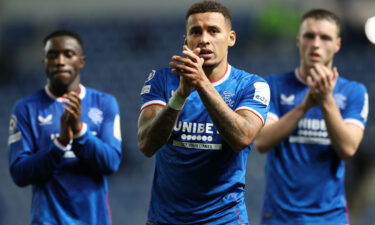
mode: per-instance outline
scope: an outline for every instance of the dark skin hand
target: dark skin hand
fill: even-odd
[[[82,125],[80,118],[81,112],[81,102],[79,97],[77,93],[72,91],[68,93],[63,95],[65,107],[64,108],[64,112],[62,116],[61,117],[61,121],[60,135],[58,139],[58,140],[62,145],[66,146],[69,142],[69,141],[73,139],[74,135],[80,132]]]

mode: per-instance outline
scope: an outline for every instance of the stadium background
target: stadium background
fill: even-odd
[[[58,1],[32,0],[0,0],[0,141],[1,145],[0,162],[0,225],[10,224],[21,225],[28,224],[30,212],[31,187],[19,188],[10,179],[7,158],[8,123],[11,109],[16,100],[44,86],[46,79],[42,63],[43,53],[42,38],[54,29],[67,28],[77,31],[83,38],[87,63],[81,75],[83,84],[115,95],[119,101],[122,119],[123,147],[123,161],[120,171],[109,177],[110,189],[110,201],[114,225],[136,225],[145,224],[153,174],[153,159],[145,158],[137,149],[136,143],[137,121],[140,104],[139,93],[147,74],[153,69],[167,66],[171,56],[180,52],[184,33],[184,17],[186,9],[195,1],[169,0],[106,0],[70,0]],[[277,73],[289,71],[298,65],[298,52],[295,46],[295,36],[300,15],[308,9],[320,7],[332,10],[343,19],[343,47],[336,57],[335,64],[339,69],[340,75],[365,83],[370,94],[370,112],[365,137],[356,156],[347,163],[347,189],[350,209],[351,225],[373,224],[375,219],[375,167],[373,162],[375,158],[374,117],[371,111],[375,107],[373,97],[375,93],[375,47],[368,42],[363,32],[363,25],[367,18],[375,15],[375,2],[371,0],[325,0],[309,1],[295,0],[273,1],[255,0],[249,1],[239,0],[223,1],[224,4],[230,8],[233,16],[233,26],[237,33],[237,44],[230,49],[229,62],[237,67],[262,76],[269,73]],[[246,197],[250,222],[258,225],[264,182],[264,157],[254,151],[250,155],[248,164]]]

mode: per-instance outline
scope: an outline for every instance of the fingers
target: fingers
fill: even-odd
[[[197,48],[192,51],[193,50],[189,49],[187,45],[184,45],[183,47],[183,51],[191,52],[192,53],[197,56],[198,56],[201,50],[200,48]]]
[[[309,69],[309,73],[308,77],[312,78],[308,84],[311,88],[312,87],[318,91],[323,92],[331,90],[334,85],[334,82],[332,82],[337,76],[334,71],[321,64],[316,64],[311,68]]]
[[[60,119],[60,127],[59,142],[65,146],[67,145],[69,141],[73,138],[73,132],[69,124],[70,118],[69,120],[70,116],[69,113],[65,111],[62,115]]]
[[[173,61],[168,64],[173,68],[177,69],[178,70],[184,70],[186,72],[192,72],[193,69],[191,69],[196,67],[196,66],[193,61],[188,58],[183,57],[179,56],[173,56],[172,59]]]
[[[185,45],[184,44],[182,54],[183,56],[176,55],[172,56],[172,60],[169,64],[169,66],[173,68],[172,72],[180,76],[185,76],[189,77],[189,74],[193,74],[193,73],[197,72],[202,65],[204,60],[199,57],[198,55],[200,52],[200,48],[197,48],[192,51]]]
[[[66,105],[65,109],[75,116],[75,117],[80,116],[81,108],[81,102],[79,97],[77,93],[73,92],[68,92],[70,93],[66,94],[63,96],[67,101],[64,102],[65,106]]]
[[[70,126],[74,133],[75,133],[80,130],[81,126],[80,113],[81,115],[81,101],[78,94],[74,92],[70,92],[62,96],[68,100],[64,102],[66,106],[65,105],[65,110],[63,115],[62,120],[65,114],[66,116],[68,125]]]
[[[324,68],[322,68],[315,66],[312,68],[310,68],[310,75],[313,81],[313,88],[319,91],[323,91],[326,87],[327,89],[326,75],[323,69]]]

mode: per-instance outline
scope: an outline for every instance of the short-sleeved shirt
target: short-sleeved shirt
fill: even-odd
[[[223,140],[203,104],[197,91],[193,90],[189,96],[178,118],[169,141],[156,152],[156,163],[148,218],[151,222],[170,224],[243,224],[248,221],[244,199],[245,181],[245,173],[247,158],[252,146],[247,147],[239,152],[234,152],[228,144]],[[211,83],[233,111],[249,110],[258,116],[264,123],[268,111],[269,99],[269,88],[267,83],[257,75],[251,74],[228,65],[225,74],[218,80]],[[170,68],[152,71],[144,85],[141,94],[143,103],[142,109],[154,104],[165,106],[171,97],[173,92],[177,90],[179,83],[179,76],[172,73]]]
[[[317,106],[310,109],[299,122],[295,130],[284,140],[274,148],[268,151],[265,174],[266,182],[262,220],[262,224],[270,225],[277,224],[312,224],[331,225],[348,224],[348,219],[344,186],[344,180],[345,170],[344,161],[339,158],[331,143],[321,108]],[[269,118],[277,120],[301,103],[309,89],[299,77],[297,71],[279,75],[269,75],[265,77],[270,86],[271,92],[271,100]],[[365,85],[339,77],[333,92],[335,101],[345,122],[354,124],[362,128],[365,127],[368,111],[368,97]]]

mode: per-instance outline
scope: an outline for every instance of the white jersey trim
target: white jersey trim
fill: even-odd
[[[66,151],[70,151],[72,147],[71,142],[72,144],[72,140],[71,139],[67,146],[63,146],[58,140],[56,137],[53,141],[56,147],[57,147],[61,150]]]
[[[347,123],[355,125],[359,127],[364,130],[365,129],[365,125],[364,127],[363,123],[356,119],[348,118],[349,119],[344,119],[344,122]]]
[[[88,128],[87,124],[82,122],[82,126],[81,129],[78,134],[75,134],[73,138],[75,139],[78,138],[82,137],[86,132],[87,132]]]
[[[142,105],[140,110],[142,111],[143,109],[151,105],[160,105],[165,106],[167,105],[166,102],[159,100],[154,100],[147,102]]]
[[[297,80],[301,82],[302,84],[307,85],[307,83],[301,78],[298,68],[296,68],[294,72],[295,72],[295,76]]]
[[[64,98],[55,96],[50,90],[48,87],[48,84],[46,84],[44,88],[47,95],[52,99],[60,102],[64,102]],[[79,97],[81,100],[85,97],[86,93],[86,88],[81,84],[79,84],[80,91],[79,96]]]
[[[225,76],[223,76],[218,80],[210,84],[214,85],[212,86],[217,86],[221,84],[226,80],[227,80],[231,72],[231,67],[232,69],[231,65],[228,64],[227,66],[227,70],[224,75]]]
[[[273,119],[271,120],[278,121],[279,120],[279,116],[271,112],[268,112],[267,117],[268,118]]]
[[[264,120],[260,113],[254,109],[246,106],[240,106],[242,107],[237,107],[239,108],[235,109],[236,112],[242,110],[247,110],[252,112],[258,116],[261,120],[262,122],[263,127],[264,125]]]

